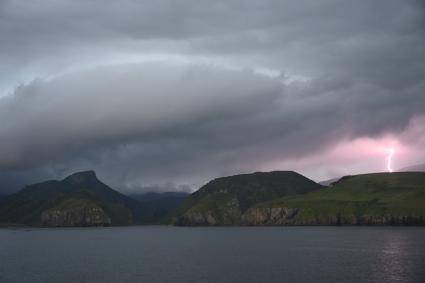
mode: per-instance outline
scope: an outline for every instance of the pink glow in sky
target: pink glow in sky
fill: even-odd
[[[412,120],[405,130],[399,133],[394,133],[376,137],[361,137],[353,139],[345,139],[328,147],[321,152],[299,158],[279,160],[275,162],[266,164],[262,169],[265,170],[276,170],[276,168],[283,170],[295,170],[315,180],[319,181],[347,175],[376,172],[393,172],[405,167],[425,162],[425,152],[423,149],[425,146],[425,117],[421,116]]]

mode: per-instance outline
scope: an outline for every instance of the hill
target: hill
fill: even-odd
[[[188,198],[177,210],[170,218],[170,222],[180,225],[238,225],[242,224],[242,218],[247,209],[254,205],[262,202],[279,198],[285,196],[301,194],[317,190],[322,188],[322,186],[307,178],[297,173],[290,171],[275,171],[266,173],[261,172],[224,177],[213,180],[188,197]]]
[[[73,174],[60,181],[54,180],[44,182],[28,186],[16,193],[5,197],[0,200],[0,223],[43,226],[85,226],[108,225],[125,225],[147,223],[152,220],[152,212],[137,201],[126,196],[112,189],[97,179],[95,172],[91,171],[86,171]]]
[[[410,225],[425,224],[425,172],[404,172],[402,173],[377,173],[343,177],[331,187],[322,190],[301,195],[284,197],[279,199],[259,204],[251,208],[246,215],[246,224],[253,225],[334,225],[345,224],[380,225],[384,224],[399,225]],[[274,218],[270,215],[279,213],[282,217]],[[284,211],[289,212],[285,215]]]
[[[416,165],[410,166],[399,169],[398,171],[403,172],[425,172],[425,164],[418,164]]]

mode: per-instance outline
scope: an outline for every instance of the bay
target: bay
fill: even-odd
[[[425,227],[196,227],[140,226],[135,227],[81,228],[50,229],[34,228],[0,229],[0,282],[161,282],[380,282],[425,282]]]

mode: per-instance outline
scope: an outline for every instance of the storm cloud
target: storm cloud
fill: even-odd
[[[121,190],[133,192],[148,187],[179,189],[195,188],[214,177],[251,171],[293,169],[319,180],[342,174],[384,170],[379,161],[386,146],[399,146],[400,167],[421,162],[425,156],[419,149],[425,137],[422,125],[425,106],[425,11],[422,1],[360,1],[345,3],[334,1],[192,1],[178,4],[174,1],[127,1],[106,3],[102,1],[36,1],[29,3],[2,0],[0,7],[0,54],[0,179],[4,191],[17,189],[24,184],[45,178],[59,178],[77,170],[94,169],[103,180]],[[380,149],[373,155],[364,147]]]

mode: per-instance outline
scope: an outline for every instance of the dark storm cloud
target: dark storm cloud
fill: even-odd
[[[38,81],[18,89],[14,96],[3,99],[0,118],[4,123],[0,133],[1,167],[5,169],[24,169],[66,161],[70,169],[95,167],[110,183],[130,188],[137,187],[138,182],[155,182],[169,180],[180,182],[198,181],[216,175],[235,173],[239,170],[255,170],[256,166],[278,159],[305,155],[322,148],[332,146],[341,137],[353,137],[365,135],[377,135],[386,131],[402,129],[408,122],[411,116],[424,110],[425,104],[419,91],[404,91],[402,100],[393,92],[351,82],[334,81],[323,79],[307,83],[283,85],[279,79],[272,79],[247,71],[233,71],[189,65],[184,67],[169,66],[164,63],[155,64],[126,65],[98,68],[76,74],[65,75],[48,81]]]
[[[170,183],[196,186],[212,177],[244,171],[253,171],[270,162],[296,157],[305,157],[333,146],[341,141],[363,136],[378,137],[384,134],[402,132],[412,118],[425,114],[425,42],[424,5],[419,1],[341,1],[191,1],[184,4],[173,1],[114,1],[107,4],[103,1],[0,1],[0,34],[3,40],[0,46],[0,92],[19,85],[9,96],[0,99],[0,177],[8,187],[31,181],[37,176],[62,176],[75,170],[95,168],[103,179],[124,190]]]

